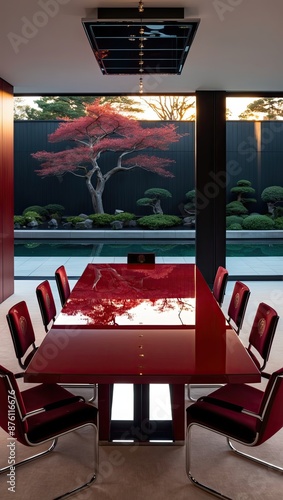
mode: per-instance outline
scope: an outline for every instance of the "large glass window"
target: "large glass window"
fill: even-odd
[[[66,240],[59,241],[61,235],[58,230],[58,245],[54,246],[54,236],[51,241],[33,241],[30,230],[26,242],[17,240],[17,232],[15,232],[15,256],[49,256],[66,252],[68,256],[124,257],[130,252],[155,252],[157,257],[172,258],[179,260],[195,261],[195,217],[194,200],[195,178],[195,96],[184,96],[116,96],[100,97],[102,104],[110,104],[123,115],[132,116],[141,122],[143,128],[153,128],[174,124],[181,140],[158,147],[158,143],[145,153],[170,161],[168,168],[172,176],[163,175],[161,168],[151,171],[146,168],[135,168],[128,172],[121,172],[108,179],[103,194],[103,204],[105,213],[112,215],[121,211],[133,213],[138,219],[155,214],[157,205],[165,216],[176,216],[180,218],[180,225],[160,228],[165,229],[163,237],[132,239],[131,232],[136,228],[132,225],[122,229],[128,229],[128,237],[101,241],[77,241],[77,247],[72,242],[67,249]],[[31,155],[42,150],[59,152],[74,146],[67,141],[52,143],[48,137],[58,129],[58,120],[70,119],[75,120],[85,115],[86,105],[93,102],[98,96],[35,96],[33,97],[15,97],[15,214],[19,225],[24,211],[28,208],[55,204],[63,206],[63,223],[70,216],[77,217],[82,214],[93,215],[94,209],[84,180],[64,172],[57,175],[39,177],[38,172],[42,165]],[[117,160],[108,150],[99,156],[98,162],[103,175],[110,170]],[[96,183],[94,174],[92,181],[94,188]],[[146,231],[152,228],[143,226]],[[47,219],[44,224],[49,228]]]

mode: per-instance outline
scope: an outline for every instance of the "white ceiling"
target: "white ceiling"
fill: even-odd
[[[189,93],[198,90],[224,90],[232,92],[264,91],[283,92],[283,60],[282,56],[283,36],[282,24],[283,12],[283,0],[186,0],[173,2],[168,0],[144,0],[144,7],[184,7],[186,18],[200,18],[200,24],[181,76],[150,75],[144,77],[144,93]],[[101,74],[92,52],[81,23],[81,18],[90,17],[93,9],[99,7],[138,7],[138,1],[68,0],[0,0],[0,77],[13,85],[15,94],[41,95],[46,94],[133,94],[138,93],[138,76],[107,76]]]

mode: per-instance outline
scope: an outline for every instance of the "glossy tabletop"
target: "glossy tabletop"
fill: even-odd
[[[225,318],[200,272],[194,264],[170,265],[160,264],[153,266],[139,265],[107,264],[101,265],[89,264],[74,288],[70,297],[52,328],[43,341],[25,374],[25,381],[66,382],[85,382],[112,383],[117,382],[146,383],[239,382],[256,382],[260,380],[259,373],[238,337],[226,323]]]
[[[174,325],[178,326],[195,324],[195,299],[199,282],[196,278],[197,273],[194,265],[178,265],[174,264],[147,265],[105,264],[99,265],[89,264],[75,286],[67,303],[56,321],[56,325],[96,325],[115,327],[131,325],[156,325]],[[209,291],[203,279],[204,287]]]

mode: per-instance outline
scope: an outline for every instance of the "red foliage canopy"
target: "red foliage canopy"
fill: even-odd
[[[94,208],[98,211],[104,211],[97,207],[98,196],[102,196],[105,183],[114,173],[135,168],[141,168],[168,177],[174,176],[167,168],[174,160],[158,157],[150,154],[149,149],[168,151],[171,143],[178,142],[183,135],[178,134],[174,124],[168,124],[157,127],[142,127],[141,123],[135,119],[118,113],[110,104],[102,104],[98,99],[86,107],[86,116],[60,123],[56,131],[49,135],[49,141],[53,143],[63,141],[71,141],[75,143],[74,147],[57,152],[40,151],[31,155],[41,162],[41,169],[36,171],[40,176],[61,175],[68,172],[86,179],[88,187],[93,199]],[[106,173],[102,173],[98,163],[100,156],[106,152],[118,152],[118,157],[113,158],[114,163]],[[89,182],[93,175],[96,174],[96,187]],[[147,151],[142,155],[136,154],[141,151]]]

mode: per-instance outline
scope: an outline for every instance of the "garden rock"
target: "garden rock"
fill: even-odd
[[[117,220],[115,221],[114,221],[111,223],[112,229],[117,230],[123,229],[123,222],[122,222],[118,220]]]
[[[38,222],[35,220],[30,221],[27,225],[27,227],[36,227],[38,226]]]
[[[91,219],[87,219],[84,221],[84,225],[86,229],[91,229],[93,227],[93,223]]]
[[[185,217],[183,220],[183,225],[189,227],[195,227],[195,217]]]
[[[137,226],[137,222],[134,220],[130,220],[127,225],[129,226],[127,227],[136,227]]]
[[[91,220],[89,219],[84,220],[86,221],[78,222],[75,226],[75,228],[78,229],[92,229],[93,225]]]
[[[58,228],[56,227],[58,227],[58,223],[56,219],[52,218],[48,223],[48,227]]]

